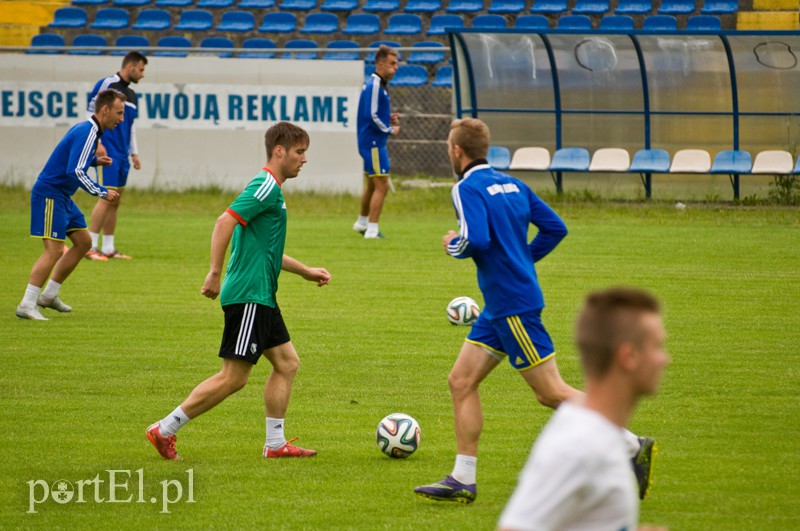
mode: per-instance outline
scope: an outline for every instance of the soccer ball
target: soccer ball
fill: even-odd
[[[480,308],[474,300],[466,296],[462,296],[454,299],[448,303],[446,311],[448,320],[454,325],[471,326],[480,314]]]
[[[419,446],[420,438],[420,430],[419,425],[413,417],[402,413],[393,413],[382,419],[377,428],[377,444],[379,449],[388,456],[394,458],[406,458],[415,452]]]

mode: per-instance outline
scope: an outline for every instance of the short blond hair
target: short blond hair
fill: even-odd
[[[374,61],[376,63],[380,62],[384,60],[390,55],[396,56],[394,58],[399,58],[398,51],[392,47],[385,44],[381,44],[378,50],[375,55]]]
[[[488,126],[481,120],[474,118],[464,118],[451,121],[452,144],[459,146],[464,153],[471,159],[477,159],[486,158],[490,144],[490,134]]]

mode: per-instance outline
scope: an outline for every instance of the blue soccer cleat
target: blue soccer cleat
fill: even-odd
[[[458,481],[451,476],[449,476],[437,483],[416,487],[414,490],[418,496],[432,500],[457,503],[468,504],[472,503],[476,497],[476,484],[467,485]]]
[[[646,496],[652,483],[653,469],[653,462],[657,453],[658,449],[655,439],[644,437],[639,437],[640,448],[636,455],[632,460],[632,464],[639,488],[639,497],[642,501]]]

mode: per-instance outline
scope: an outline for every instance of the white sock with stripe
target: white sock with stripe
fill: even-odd
[[[284,431],[285,419],[266,417],[266,446],[273,449],[280,449],[286,442]]]
[[[637,436],[628,430],[624,428],[623,435],[625,440],[628,447],[630,457],[634,458],[639,451],[641,447],[641,445]]]
[[[54,299],[57,296],[61,286],[61,284],[51,279],[46,286],[41,295],[43,299],[50,300]]]
[[[162,436],[168,437],[175,434],[182,427],[189,422],[189,418],[179,405],[173,412],[159,422],[159,431]]]
[[[99,233],[91,232],[92,231],[89,232],[91,239],[91,246],[93,249],[97,249],[99,241]]]
[[[452,477],[463,484],[467,485],[476,484],[476,473],[477,457],[457,454],[454,468],[451,474]]]
[[[20,306],[27,308],[35,308],[36,304],[41,288],[32,284],[28,284],[22,301]]]
[[[108,254],[112,253],[115,249],[114,235],[104,234],[103,237],[102,254]]]

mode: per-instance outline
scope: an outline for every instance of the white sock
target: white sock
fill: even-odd
[[[28,284],[26,288],[24,296],[19,306],[30,308],[35,308],[38,296],[40,292],[41,288],[32,284]]]
[[[376,234],[379,232],[378,223],[368,223],[367,226],[367,231],[365,232],[372,234]]]
[[[367,225],[368,221],[368,216],[365,216],[359,215],[357,222],[360,225]]]
[[[104,234],[103,239],[102,251],[104,254],[108,254],[114,251],[115,249],[114,235]]]
[[[634,458],[638,452],[641,446],[638,437],[627,429],[623,429],[623,435],[629,450],[630,457]]]
[[[456,461],[451,476],[458,481],[466,485],[476,484],[476,471],[477,457],[458,454],[456,457]]]
[[[266,417],[266,446],[275,449],[281,448],[286,442],[284,431],[285,420],[281,418],[281,419]]]
[[[173,435],[182,427],[189,422],[189,418],[185,413],[180,406],[159,422],[159,430],[162,435],[167,437]]]
[[[91,246],[94,250],[98,247],[99,237],[99,233],[91,232],[92,231],[89,232],[91,239]]]
[[[54,299],[57,296],[61,286],[61,284],[51,279],[46,286],[41,295],[43,299],[50,300]]]

